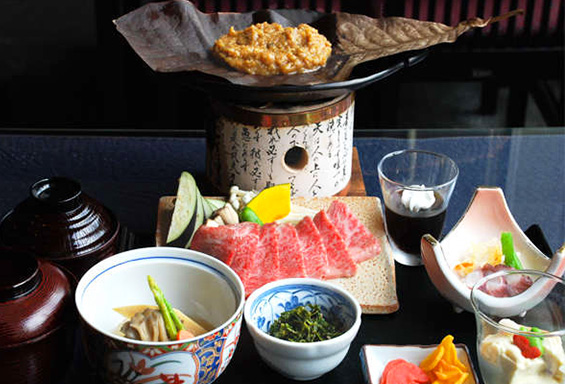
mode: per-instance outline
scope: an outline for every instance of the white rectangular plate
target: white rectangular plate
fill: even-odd
[[[367,383],[372,384],[379,384],[384,369],[388,362],[400,358],[417,365],[437,347],[437,345],[364,345],[361,350],[360,355],[364,375]],[[463,384],[480,384],[473,366],[468,349],[464,344],[456,344],[456,350],[458,358],[468,369],[471,373]]]

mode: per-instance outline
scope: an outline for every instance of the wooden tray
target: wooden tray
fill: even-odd
[[[359,264],[357,274],[353,277],[330,280],[343,287],[358,299],[365,314],[387,314],[397,311],[399,307],[396,290],[395,267],[391,249],[384,230],[382,211],[380,200],[376,197],[358,196],[339,196],[335,197],[311,198],[293,198],[294,203],[316,210],[327,208],[335,198],[344,201],[362,222],[381,242],[382,252],[377,257]],[[174,207],[175,196],[160,197],[158,212],[156,235],[156,246],[163,246],[166,242],[166,238]]]

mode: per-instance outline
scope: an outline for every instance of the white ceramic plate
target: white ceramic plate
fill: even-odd
[[[433,345],[406,345],[402,346],[396,345],[364,345],[361,350],[360,355],[362,367],[366,382],[370,384],[379,384],[381,377],[383,371],[388,362],[400,358],[417,365],[437,347],[437,344]],[[456,344],[457,355],[459,359],[468,369],[470,374],[463,384],[480,384],[478,378],[473,366],[468,349],[464,344]]]

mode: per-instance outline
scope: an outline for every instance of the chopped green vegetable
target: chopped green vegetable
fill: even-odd
[[[512,234],[509,232],[502,232],[501,239],[502,251],[505,257],[505,265],[512,267],[517,270],[523,269],[523,266],[514,249]]]
[[[178,318],[176,314],[170,305],[165,298],[161,290],[157,285],[155,281],[151,276],[147,276],[148,282],[151,290],[154,296],[156,302],[163,317],[166,331],[170,340],[174,340],[177,336],[178,331],[182,328],[177,328],[177,321],[182,326],[182,324]]]
[[[543,338],[541,337],[529,336],[524,336],[528,339],[530,346],[535,347],[536,347],[540,350],[541,354],[542,356],[544,352],[543,342]],[[537,333],[542,333],[544,332],[540,329],[536,327],[532,327],[529,329],[526,327],[520,327],[520,330],[523,331]]]
[[[240,212],[239,217],[240,221],[243,222],[245,221],[250,222],[256,223],[263,226],[263,222],[261,220],[254,211],[250,208],[246,207]]]
[[[269,329],[269,334],[280,339],[296,342],[311,342],[327,340],[338,336],[343,333],[337,326],[327,321],[322,314],[320,306],[318,305],[307,304],[307,307],[303,306],[299,306],[289,311],[283,312],[277,320],[273,323]]]

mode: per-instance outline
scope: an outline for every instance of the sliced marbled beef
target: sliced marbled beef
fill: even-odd
[[[301,247],[297,232],[293,225],[287,223],[285,224],[280,224],[276,227],[278,232],[279,267],[279,278],[301,277],[305,277],[306,273],[304,265],[304,261]]]
[[[359,220],[351,211],[345,203],[334,199],[327,211],[328,217],[343,239],[354,261],[359,263],[372,258],[380,254],[381,250],[380,244],[376,238]]]
[[[277,280],[280,274],[280,269],[278,243],[278,232],[277,228],[278,224],[272,223],[264,225],[261,229],[259,245],[253,264],[247,274],[244,283],[247,296],[256,289],[269,282]]]
[[[321,279],[325,277],[325,272],[328,267],[327,252],[323,242],[322,238],[311,217],[307,216],[295,226],[300,241],[306,274],[309,277],[317,278]]]
[[[247,271],[249,271],[258,249],[260,237],[261,226],[257,224],[248,222],[231,225],[225,225],[217,227],[207,226],[202,226],[196,231],[191,244],[191,249],[216,257],[228,265],[244,280],[246,276]]]
[[[325,211],[321,209],[315,216],[313,220],[321,236],[327,252],[328,266],[324,274],[327,279],[342,277],[350,277],[355,275],[357,269],[356,265],[351,256],[343,239],[340,235],[337,230],[328,217]]]

